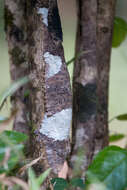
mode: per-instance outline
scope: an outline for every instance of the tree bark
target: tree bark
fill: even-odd
[[[97,108],[96,99],[97,77],[97,72],[96,49],[96,12],[97,14],[96,7],[96,0],[88,0],[84,1],[80,0],[78,2],[78,21],[77,32],[76,51],[76,55],[77,53],[81,54],[80,58],[76,60],[74,67],[73,86],[73,129],[72,127],[73,133],[73,147],[71,160],[72,168],[74,165],[77,158],[76,154],[77,156],[79,149],[85,149],[85,155],[83,155],[81,166],[80,170],[84,173],[84,171],[90,163],[92,159],[93,155],[94,145],[93,139],[95,138],[96,126],[96,114]],[[89,52],[85,54],[86,51],[90,51]]]
[[[30,95],[32,103],[31,108],[32,113],[31,117],[33,130],[32,143],[33,148],[32,153],[35,157],[44,156],[40,162],[36,167],[37,172],[39,173],[51,166],[53,175],[58,175],[61,170],[70,150],[69,136],[71,123],[72,111],[72,101],[71,96],[70,81],[69,76],[65,62],[63,49],[62,44],[62,32],[58,8],[56,0],[41,0],[33,1],[29,1],[27,6],[28,10],[28,19],[29,27],[28,25],[29,61],[29,68],[31,72],[30,76],[32,89]]]
[[[97,3],[97,12],[98,10],[97,17],[97,55],[98,75],[97,89],[98,105],[97,124],[96,138],[95,141],[95,154],[105,146],[108,145],[108,104],[109,84],[110,64],[110,60],[112,44],[112,37],[114,20],[115,10],[116,0],[110,0],[108,1],[104,0],[98,0]]]
[[[74,163],[78,158],[76,155],[81,147],[84,151],[84,155],[82,155],[82,162],[80,170],[80,175],[84,178],[85,172],[92,160],[95,154],[108,144],[108,91],[109,73],[110,57],[112,37],[113,22],[115,6],[115,0],[106,1],[96,0],[78,0],[78,23],[77,30],[76,53],[81,54],[80,58],[75,61],[74,69],[73,86],[73,146],[71,160],[71,165],[74,169]]]
[[[27,75],[28,75],[28,71],[27,50],[27,42],[26,21],[26,13],[25,0],[20,1],[20,0],[14,1],[16,0],[5,0],[5,11],[4,9],[5,15],[5,26],[6,36],[8,43],[9,58],[10,66],[10,72],[12,81],[14,81],[18,79]],[[16,92],[11,98],[12,105],[12,109],[16,109],[18,110],[16,116],[14,120],[13,129],[19,132],[27,133],[28,137],[30,132],[29,127],[29,100],[28,96],[26,97],[25,95],[29,88],[29,85],[25,85]]]

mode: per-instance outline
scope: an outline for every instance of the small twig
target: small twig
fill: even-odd
[[[5,166],[3,167],[7,169],[8,169],[8,163],[7,163],[10,157],[10,155],[11,149],[9,148],[7,148],[5,154],[5,156],[3,160],[0,164],[1,165]]]
[[[116,119],[118,117],[116,116],[112,118],[107,122],[110,123]]]
[[[92,50],[85,50],[87,51],[83,51],[81,52],[76,54],[75,57],[74,57],[68,61],[67,60],[67,64],[66,62],[67,66],[74,61],[84,54],[90,53],[94,51]]]
[[[23,188],[25,190],[29,190],[29,187],[27,183],[20,179],[15,177],[10,177],[10,179],[13,183],[17,184]]]
[[[0,176],[0,183],[4,185],[5,186],[12,187],[16,184],[20,186],[25,190],[29,190],[29,187],[27,183],[20,179],[15,177],[7,177],[5,176],[7,175],[3,174],[1,175]]]
[[[34,160],[32,160],[32,161],[21,168],[20,169],[18,172],[20,174],[21,174],[27,170],[29,168],[34,165],[40,160],[44,157],[42,156],[40,156],[40,157]]]
[[[4,129],[5,131],[7,126],[8,128],[9,123],[13,120],[16,115],[18,110],[17,109],[13,109],[15,110],[12,110],[10,117],[5,119],[5,120],[0,123],[0,133],[4,131]]]

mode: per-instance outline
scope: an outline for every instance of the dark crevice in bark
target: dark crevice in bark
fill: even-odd
[[[52,9],[51,7],[51,12],[49,7],[48,22],[48,27],[49,33],[51,33],[53,38],[55,39],[53,40],[59,40],[63,41],[63,34],[61,24],[59,13],[58,8],[57,1],[56,1],[53,7]],[[50,7],[50,4],[49,5]]]

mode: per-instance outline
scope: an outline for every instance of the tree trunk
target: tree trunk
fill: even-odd
[[[97,108],[96,99],[97,77],[97,72],[96,49],[96,12],[97,14],[96,7],[96,0],[88,0],[84,1],[80,0],[78,2],[78,26],[76,46],[76,55],[77,53],[81,54],[80,58],[76,61],[74,67],[73,90],[73,129],[73,147],[71,161],[73,167],[78,156],[76,156],[80,148],[85,149],[85,155],[82,159],[81,167],[82,173],[90,163],[93,156],[94,144],[93,139],[95,138],[96,126],[96,114]],[[84,52],[89,51],[88,54]]]
[[[110,59],[112,44],[112,37],[114,20],[115,10],[116,0],[108,0],[110,1],[102,0],[98,0],[97,3],[98,10],[97,17],[97,55],[98,75],[97,89],[98,105],[97,124],[96,138],[95,141],[95,154],[105,146],[108,145],[108,104],[109,84],[110,64]]]
[[[12,0],[5,0],[5,28],[8,45],[9,56],[10,68],[11,77],[12,81],[14,81],[18,79],[27,75],[28,75],[28,71],[27,52],[27,38],[26,25],[26,21],[25,8],[26,10],[25,4],[25,0],[16,0],[18,1]],[[28,96],[26,97],[25,95],[28,89],[29,89],[29,85],[25,85],[25,86],[19,89],[11,98],[12,103],[13,107],[12,109],[16,109],[18,110],[15,118],[14,121],[13,129],[17,131],[25,133],[29,135],[29,124],[28,126],[29,118],[29,105]]]
[[[112,36],[113,23],[115,4],[115,0],[106,1],[96,0],[78,0],[78,24],[77,31],[76,54],[80,53],[80,58],[75,61],[74,69],[73,86],[73,147],[72,151],[71,164],[72,168],[74,168],[74,163],[78,158],[76,155],[81,147],[84,151],[84,155],[82,155],[82,162],[80,170],[80,174],[83,178],[85,172],[92,160],[94,155],[99,151],[105,146],[108,145],[108,88],[109,74],[110,56]]]
[[[30,76],[32,89],[30,95],[32,103],[31,108],[32,113],[31,117],[33,130],[32,143],[33,141],[33,148],[32,153],[36,158],[42,155],[43,157],[39,164],[36,167],[36,169],[39,173],[45,170],[46,168],[51,167],[53,174],[58,175],[61,170],[70,150],[69,136],[71,123],[72,111],[72,101],[71,96],[70,81],[68,72],[66,66],[64,57],[64,53],[62,45],[62,33],[60,19],[56,0],[34,1],[28,1],[28,19],[29,27],[28,25],[29,55],[29,68],[31,72]]]

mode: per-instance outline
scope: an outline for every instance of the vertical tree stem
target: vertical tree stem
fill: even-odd
[[[96,137],[95,144],[95,154],[105,146],[108,145],[108,104],[109,84],[110,64],[110,59],[112,44],[113,22],[114,23],[115,8],[116,0],[108,0],[110,1],[102,0],[97,0],[97,12],[98,10],[97,17],[97,55],[98,75],[98,83],[97,87],[98,103],[97,125]]]
[[[112,37],[113,24],[115,8],[115,0],[105,1],[107,0],[92,0],[88,1],[78,0],[78,27],[76,47],[76,53],[83,52],[87,50],[91,50],[91,53],[82,56],[75,62],[73,84],[73,109],[73,147],[71,161],[72,167],[74,166],[74,162],[77,158],[76,154],[81,147],[85,151],[84,154],[81,167],[81,175],[84,176],[85,175],[85,171],[91,162],[95,154],[108,144],[108,93],[109,75],[110,57]]]
[[[31,72],[30,77],[32,81],[31,86],[32,86],[32,90],[30,94],[32,102],[32,115],[31,115],[33,130],[34,133],[32,137],[33,145],[33,153],[35,157],[43,155],[43,158],[40,162],[36,168],[38,172],[42,172],[45,168],[52,167],[52,173],[58,175],[66,159],[69,152],[70,146],[69,141],[70,125],[71,127],[72,105],[70,83],[69,75],[66,66],[64,57],[64,53],[62,45],[62,33],[60,19],[56,0],[47,0],[43,1],[37,0],[34,4],[33,1],[29,1],[28,6],[28,21],[29,25],[28,28],[29,50],[29,67]]]
[[[78,0],[78,18],[77,35],[76,50],[76,54],[80,52],[85,52],[88,50],[89,52],[80,56],[80,58],[75,61],[74,69],[73,86],[73,147],[71,160],[72,168],[77,158],[76,155],[81,147],[85,152],[83,156],[80,170],[82,175],[84,175],[84,172],[87,168],[91,161],[93,156],[94,146],[94,140],[96,132],[96,121],[97,105],[96,101],[97,79],[97,71],[96,48],[96,43],[97,39],[96,30],[96,20],[97,8],[97,4],[95,0]]]

